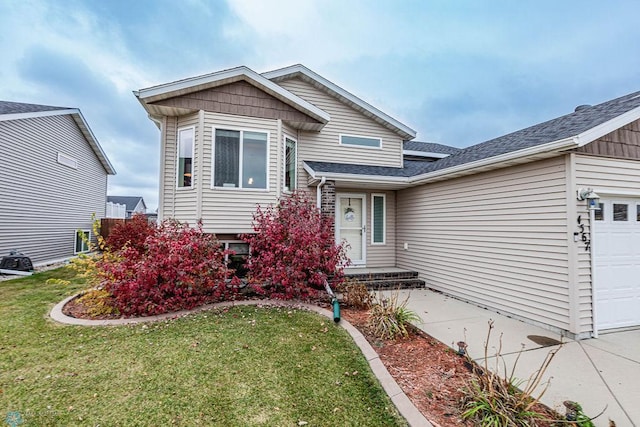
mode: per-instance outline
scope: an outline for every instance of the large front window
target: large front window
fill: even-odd
[[[221,129],[214,129],[214,142],[213,187],[267,189],[267,154],[268,134],[263,132],[229,130]]]
[[[178,148],[177,187],[192,187],[193,169],[193,156],[194,134],[194,128],[179,129],[178,136]]]

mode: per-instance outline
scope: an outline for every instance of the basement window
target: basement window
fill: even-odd
[[[89,252],[89,242],[91,238],[91,234],[90,230],[77,230],[75,234],[75,245],[74,254],[84,253]]]

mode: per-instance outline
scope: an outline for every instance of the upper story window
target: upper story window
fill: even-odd
[[[178,154],[177,177],[177,185],[179,188],[186,187],[192,187],[193,169],[194,130],[192,126],[191,128],[186,128],[178,130]]]
[[[287,191],[294,191],[296,187],[297,163],[297,145],[296,141],[290,138],[285,137],[285,172],[284,189]]]
[[[340,137],[340,144],[360,147],[375,148],[381,148],[382,144],[382,140],[379,138],[366,137],[362,136],[347,135],[341,134]]]
[[[267,185],[268,143],[268,133],[251,131],[218,129],[214,129],[213,187],[236,188],[266,189]]]

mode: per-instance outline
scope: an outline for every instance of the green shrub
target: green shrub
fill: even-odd
[[[408,332],[407,326],[412,322],[419,321],[420,317],[414,312],[406,308],[408,301],[408,297],[403,301],[399,303],[398,298],[399,296],[397,290],[388,297],[383,297],[379,294],[378,296],[372,295],[372,304],[370,312],[369,326],[371,327],[373,333],[379,338],[392,340],[398,337],[408,337]]]

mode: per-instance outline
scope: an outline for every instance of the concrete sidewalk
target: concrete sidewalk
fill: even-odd
[[[423,289],[399,291],[401,300],[409,295],[408,307],[421,317],[422,322],[416,325],[430,335],[457,350],[457,341],[467,341],[470,356],[483,364],[484,346],[488,329],[488,320],[493,319],[495,328],[492,332],[489,353],[494,356],[502,333],[502,352],[509,371],[523,345],[524,349],[516,368],[516,377],[526,379],[540,367],[548,352],[557,346],[542,346],[529,338],[545,337],[566,343],[555,356],[545,376],[545,380],[551,376],[551,385],[541,400],[546,404],[564,414],[563,400],[579,401],[587,415],[594,416],[607,408],[604,414],[594,421],[597,427],[609,427],[609,418],[616,422],[617,427],[629,426],[640,427],[640,329],[631,331],[606,334],[601,334],[600,338],[576,341],[561,338],[558,334],[478,307],[438,293]],[[495,359],[491,359],[490,366],[495,366]]]

